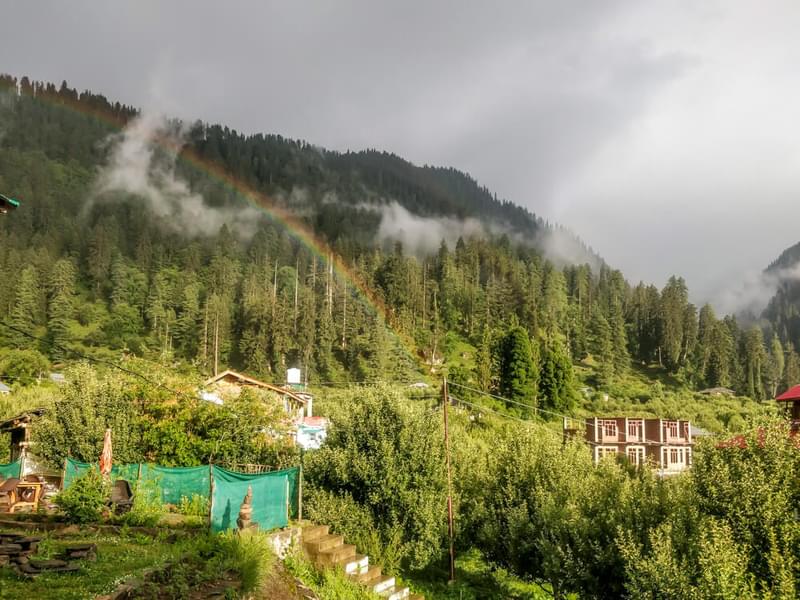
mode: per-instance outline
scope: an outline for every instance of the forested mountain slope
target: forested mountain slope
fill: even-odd
[[[658,364],[690,387],[727,386],[760,399],[798,377],[798,356],[758,329],[742,331],[733,317],[718,319],[708,305],[699,311],[690,303],[684,280],[673,276],[662,290],[643,284],[633,286],[568,233],[546,224],[521,207],[499,200],[469,177],[453,169],[415,166],[396,156],[380,152],[336,153],[273,135],[243,135],[221,126],[167,124],[170,143],[147,147],[135,135],[142,123],[135,110],[88,92],[4,77],[0,97],[0,191],[23,200],[23,207],[0,222],[0,309],[14,329],[2,328],[2,346],[38,350],[55,362],[71,358],[74,352],[117,358],[128,352],[212,371],[215,365],[236,367],[277,380],[287,366],[302,365],[314,382],[405,378],[435,368],[462,346],[475,354],[467,367],[451,370],[453,377],[485,389],[563,409],[572,403],[572,363],[591,356],[601,386],[624,373],[632,360]],[[274,215],[253,209],[239,193],[244,185],[265,194],[314,232],[318,242],[300,241]],[[331,275],[322,247],[333,249],[349,273]],[[144,155],[146,164],[138,172],[130,165]],[[570,251],[556,255],[547,250],[566,247]]]
[[[775,283],[776,291],[762,315],[770,323],[784,343],[794,348],[800,347],[800,242],[786,249],[765,271],[765,276]]]

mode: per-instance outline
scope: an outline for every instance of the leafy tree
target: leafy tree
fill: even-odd
[[[39,352],[35,350],[8,350],[4,351],[0,351],[0,378],[4,378],[14,383],[22,386],[29,385],[41,378],[47,376],[50,368],[50,364],[47,358]]]
[[[341,398],[331,416],[332,424],[326,443],[319,451],[306,455],[305,473],[312,497],[323,489],[339,498],[347,498],[369,513],[383,542],[396,544],[403,561],[415,567],[422,567],[438,559],[444,546],[445,522],[442,518],[442,500],[446,495],[441,420],[429,418],[424,409],[410,405],[393,388],[377,387],[362,389]],[[394,531],[401,531],[401,539],[391,539]],[[340,522],[330,522],[335,531]]]

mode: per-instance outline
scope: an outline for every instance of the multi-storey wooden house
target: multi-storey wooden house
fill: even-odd
[[[565,419],[564,430],[567,437],[582,437],[591,447],[595,464],[609,456],[625,455],[632,464],[639,465],[649,464],[665,474],[681,472],[691,465],[693,444],[691,424],[686,420],[678,420],[647,418],[613,417],[593,417],[583,421],[583,427],[571,426]]]

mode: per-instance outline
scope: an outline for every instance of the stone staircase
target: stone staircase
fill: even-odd
[[[408,587],[399,586],[394,577],[382,574],[381,567],[376,565],[370,565],[368,556],[357,553],[356,546],[349,544],[345,544],[343,536],[330,534],[328,525],[307,525],[302,528],[301,533],[302,546],[313,562],[320,568],[340,568],[352,579],[388,600],[425,600],[422,595],[411,593]]]

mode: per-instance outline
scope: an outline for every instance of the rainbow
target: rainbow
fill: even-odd
[[[312,231],[310,227],[285,208],[276,203],[272,198],[229,173],[220,165],[200,156],[190,148],[181,146],[163,136],[155,136],[153,142],[171,152],[176,153],[179,159],[205,173],[253,207],[263,212],[280,225],[296,240],[316,257],[332,268],[336,276],[350,284],[360,299],[371,309],[398,344],[420,368],[424,369],[422,361],[417,353],[412,339],[392,326],[391,313],[384,302],[366,283],[359,274],[349,267],[333,250],[329,245]],[[98,108],[93,108],[73,99],[64,97],[52,97],[44,94],[36,96],[39,101],[93,118],[117,130],[122,130],[127,126],[128,121],[110,114]]]

